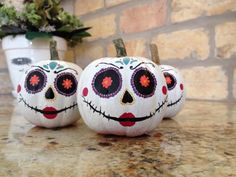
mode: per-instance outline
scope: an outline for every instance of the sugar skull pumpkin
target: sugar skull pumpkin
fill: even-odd
[[[79,118],[78,114],[77,103],[77,88],[79,79],[82,69],[78,66],[72,63],[62,61],[54,60],[47,60],[35,64],[30,67],[24,74],[17,88],[17,97],[23,116],[30,122],[35,125],[48,128],[58,127],[62,127],[73,123]],[[52,59],[57,59],[58,57],[55,47],[52,43],[51,48],[51,55]]]
[[[170,118],[176,115],[182,108],[185,102],[186,93],[186,89],[184,87],[184,82],[181,74],[179,70],[171,66],[167,65],[160,65],[160,59],[158,54],[158,50],[156,44],[150,44],[150,47],[152,58],[153,61],[160,66],[162,72],[165,78],[168,90],[168,102],[166,111],[164,117],[166,118]]]
[[[96,60],[88,65],[84,70],[81,76],[78,89],[78,104],[81,115],[85,123],[93,130],[101,134],[110,134],[132,136],[137,136],[151,131],[160,123],[164,115],[167,104],[167,90],[165,80],[159,67],[154,63],[146,58],[136,57],[129,57],[125,56],[125,52],[122,41],[118,40],[114,42],[117,46],[118,57],[114,58],[103,58]]]
[[[160,65],[162,71],[166,81],[168,90],[168,100],[167,109],[165,113],[164,117],[169,118],[170,118],[174,116],[181,110],[185,102],[186,90],[184,87],[184,82],[181,74],[178,69],[168,65]]]

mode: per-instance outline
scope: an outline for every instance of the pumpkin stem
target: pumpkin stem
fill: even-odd
[[[50,54],[51,60],[59,60],[59,58],[57,48],[57,42],[55,40],[51,40],[50,43]]]
[[[153,62],[154,62],[158,65],[160,65],[160,61],[157,45],[155,44],[150,44],[151,58]]]
[[[113,40],[113,43],[115,46],[117,54],[117,57],[123,57],[127,56],[127,54],[123,40],[120,38]]]

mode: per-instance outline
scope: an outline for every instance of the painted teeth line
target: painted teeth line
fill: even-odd
[[[160,111],[163,107],[167,101],[168,96],[167,98],[166,96],[166,99],[160,103],[158,103],[158,108],[156,108],[154,112],[149,112],[151,113],[147,116],[142,117],[138,118],[138,117],[133,119],[119,118],[110,116],[110,114],[106,115],[105,110],[103,113],[100,106],[100,110],[97,110],[97,105],[96,108],[94,103],[93,105],[91,100],[90,102],[85,99],[86,98],[82,96],[84,104],[85,102],[86,104],[86,106],[90,108],[89,109],[93,111],[93,113],[95,112],[99,114],[100,115],[101,115],[109,120],[111,119],[116,121],[123,122],[127,121],[136,122],[145,120],[149,118],[150,118],[156,114],[156,112],[160,112]]]
[[[23,102],[26,107],[31,108],[29,109],[36,111],[34,112],[39,112],[43,114],[46,114],[44,113],[49,114],[57,114],[64,111],[66,112],[68,109],[72,109],[74,110],[77,105],[77,103],[75,102],[72,103],[74,104],[68,107],[66,107],[60,110],[53,112],[46,112],[42,110],[38,109],[38,108],[36,105],[35,107],[31,106],[23,99],[22,95],[20,95],[21,97],[18,102],[21,103],[19,102]]]
[[[172,103],[172,100],[171,103],[170,103],[166,106],[169,107],[174,105],[181,101],[181,100],[183,96],[183,93],[180,98],[176,101]]]

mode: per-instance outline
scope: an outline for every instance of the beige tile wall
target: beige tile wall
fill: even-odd
[[[76,63],[84,67],[90,62],[97,58],[104,56],[115,56],[115,50],[112,44],[112,40],[118,37],[122,37],[125,41],[127,49],[129,55],[133,55],[150,57],[150,53],[147,45],[152,42],[157,44],[162,64],[169,64],[179,68],[182,72],[186,81],[187,95],[187,99],[223,101],[236,101],[236,0],[223,0],[219,1],[213,0],[197,0],[193,1],[181,0],[88,0],[75,0],[75,14],[81,17],[85,24],[94,27],[90,31],[93,36],[85,41],[84,44],[76,46]]]

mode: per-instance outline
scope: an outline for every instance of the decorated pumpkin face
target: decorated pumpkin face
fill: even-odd
[[[186,89],[184,88],[184,84],[183,79],[179,71],[175,68],[171,66],[165,65],[161,65],[161,71],[162,71],[165,78],[168,90],[168,100],[167,109],[165,114],[164,117],[172,117],[174,116],[180,111],[184,104],[185,100],[186,93]]]
[[[46,60],[48,61],[43,61],[31,66],[28,71],[25,72],[17,88],[18,96],[18,101],[21,107],[21,111],[25,118],[33,124],[39,126],[50,128],[55,127],[60,127],[68,125],[74,122],[78,119],[77,100],[77,90],[78,82],[82,69],[78,66],[69,62]]]
[[[87,125],[92,129],[101,134],[111,134],[131,136],[137,136],[148,132],[155,128],[159,124],[163,117],[167,103],[167,90],[165,80],[161,71],[157,65],[147,59],[138,57],[121,57],[119,58],[104,58],[94,61],[85,68],[81,76],[78,89],[78,103],[81,115]]]

